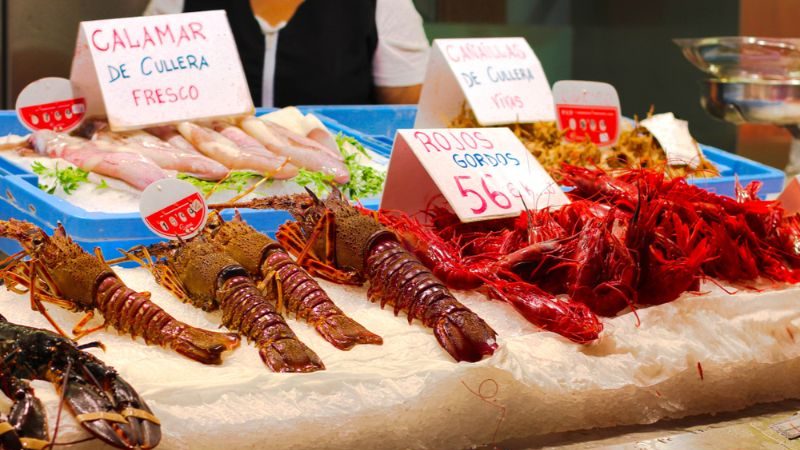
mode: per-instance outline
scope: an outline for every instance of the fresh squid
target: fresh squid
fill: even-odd
[[[122,180],[137,189],[142,190],[152,183],[170,176],[168,173],[149,159],[139,154],[120,151],[109,151],[107,145],[81,138],[57,133],[47,130],[33,132],[30,138],[31,147],[39,154],[53,158],[61,158],[75,165],[84,170]]]
[[[189,153],[201,154],[197,149],[178,132],[175,126],[171,125],[163,125],[165,126],[160,126],[148,128],[144,131],[168,143],[174,147]]]
[[[256,154],[248,152],[221,134],[209,128],[189,122],[183,122],[177,125],[178,131],[203,154],[221,163],[231,170],[251,170],[261,174],[279,179],[291,178],[291,171],[282,171],[288,163],[288,158],[277,158],[266,155]]]
[[[219,132],[223,136],[227,138],[238,146],[245,153],[257,155],[262,155],[265,157],[274,158],[277,166],[284,165],[275,175],[276,178],[290,178],[297,175],[298,171],[296,166],[286,162],[286,158],[276,155],[265,148],[262,144],[239,128],[229,123],[222,121],[214,121],[212,125],[215,131]]]
[[[255,117],[247,117],[241,121],[240,125],[244,131],[257,140],[269,150],[274,153],[288,158],[295,165],[314,171],[322,172],[331,175],[336,183],[344,184],[349,180],[349,172],[342,159],[341,154],[323,146],[316,141],[295,134],[281,126],[265,120],[261,120]]]
[[[228,174],[228,169],[222,164],[195,151],[189,152],[176,148],[170,144],[144,131],[136,131],[117,133],[113,132],[106,127],[104,123],[100,123],[90,137],[100,148],[109,151],[136,153],[149,158],[161,168],[186,173],[199,178],[209,180],[220,180]]]

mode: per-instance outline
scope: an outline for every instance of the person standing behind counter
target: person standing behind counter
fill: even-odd
[[[420,16],[410,0],[151,0],[144,15],[167,14],[222,9],[227,13],[254,103],[263,107],[317,104],[414,103],[418,101],[427,63],[429,47]]]

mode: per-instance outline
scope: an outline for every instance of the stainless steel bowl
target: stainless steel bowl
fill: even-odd
[[[731,37],[713,37],[693,39],[674,39],[675,43],[680,46],[685,57],[694,65],[711,76],[729,81],[785,80],[800,79],[800,39],[780,38],[768,38],[744,36],[735,36]]]
[[[704,81],[705,91],[701,99],[702,105],[709,113],[718,118],[735,124],[752,123],[760,124],[791,125],[800,123],[800,81],[772,82],[735,82],[713,79]]]

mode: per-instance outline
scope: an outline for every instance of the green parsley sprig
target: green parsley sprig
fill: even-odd
[[[382,191],[386,174],[369,166],[363,165],[358,162],[359,154],[369,158],[369,154],[362,144],[352,137],[343,135],[340,131],[335,138],[338,146],[344,158],[344,163],[350,174],[350,180],[339,188],[350,199],[359,199],[378,194]],[[307,186],[318,195],[323,195],[329,191],[333,181],[332,175],[309,171],[301,168],[294,180],[299,186]]]
[[[32,171],[41,177],[54,180],[53,186],[39,182],[39,188],[50,194],[54,194],[59,187],[68,195],[72,194],[81,184],[89,182],[89,172],[76,167],[68,167],[60,170],[57,163],[53,169],[51,169],[45,166],[40,161],[35,161],[31,166]],[[103,179],[97,187],[99,189],[109,187]]]
[[[253,178],[260,178],[258,174],[246,171],[231,171],[227,179],[221,183],[217,189],[218,191],[229,190],[241,193],[247,187]],[[203,194],[208,194],[219,183],[216,181],[210,181],[201,179],[185,173],[179,173],[176,178],[185,180],[196,186]]]

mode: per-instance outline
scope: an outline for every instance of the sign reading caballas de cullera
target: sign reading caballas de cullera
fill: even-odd
[[[425,210],[439,195],[443,196],[462,222],[468,222],[517,216],[521,211],[555,207],[570,203],[566,195],[508,127],[498,128],[430,129],[398,130],[394,144],[381,205],[382,209],[399,210],[414,214]]]
[[[465,104],[472,110],[479,124],[485,126],[555,120],[552,92],[540,62],[524,38],[481,38],[477,39],[439,39],[434,41],[416,117],[415,128],[433,128],[449,126]]]
[[[70,77],[77,93],[86,99],[88,116],[107,115],[111,128],[116,131],[181,121],[252,114],[254,109],[235,43],[224,11],[202,12],[81,22]]]

